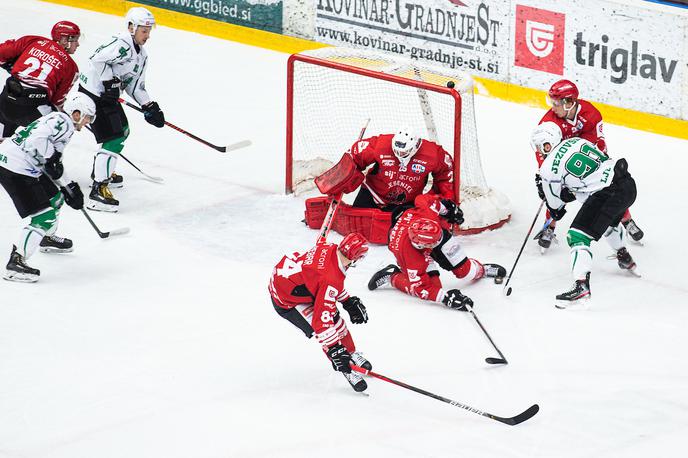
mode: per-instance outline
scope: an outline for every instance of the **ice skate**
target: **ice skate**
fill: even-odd
[[[400,268],[393,264],[391,264],[386,267],[375,273],[371,278],[368,284],[369,290],[374,290],[387,285],[391,283],[391,279],[394,274],[400,272]]]
[[[89,197],[87,208],[91,210],[109,212],[118,212],[119,201],[115,199],[108,187],[108,182],[96,182],[94,181]]]
[[[113,172],[110,177],[109,180],[109,187],[114,189],[117,188],[122,188],[123,186],[123,176]],[[94,182],[95,184],[95,176],[93,172],[91,174],[91,178]]]
[[[363,375],[357,372],[352,370],[352,373],[343,373],[344,376],[349,383],[356,392],[364,392],[367,388],[367,382],[363,379]]]
[[[69,239],[56,236],[44,236],[39,245],[39,250],[44,253],[68,253],[73,251],[73,242]]]
[[[585,280],[576,280],[572,288],[569,290],[556,296],[557,303],[554,306],[560,309],[567,309],[575,307],[585,306],[591,296],[590,288],[589,284],[590,274],[588,271]]]
[[[544,254],[550,247],[552,242],[558,243],[556,236],[552,227],[548,226],[539,232],[533,239],[537,240],[540,247],[541,254]]]
[[[494,282],[498,284],[502,283],[503,279],[506,275],[506,269],[498,264],[487,263],[483,264],[484,272],[484,277],[494,278]]]
[[[40,274],[40,270],[32,268],[26,264],[24,258],[17,251],[16,245],[13,248],[9,261],[6,266],[6,271],[3,276],[4,280],[20,282],[29,282],[29,283],[38,281]]]
[[[352,352],[351,355],[352,361],[355,365],[367,370],[372,370],[372,364],[359,352]]]
[[[637,225],[632,218],[622,223],[630,237],[636,242],[643,244],[639,241],[644,237],[644,233]]]
[[[625,247],[618,250],[616,254],[616,258],[619,266],[622,270],[628,270],[632,275],[636,276],[640,276],[636,271],[637,266],[630,254]]]

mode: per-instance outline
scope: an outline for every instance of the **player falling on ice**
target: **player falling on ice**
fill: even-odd
[[[566,234],[571,256],[571,270],[575,282],[571,289],[556,296],[559,308],[564,308],[581,299],[590,299],[590,275],[592,263],[591,241],[598,241],[603,235],[614,251],[619,267],[633,273],[637,266],[625,246],[625,235],[621,220],[626,210],[636,199],[636,185],[628,170],[626,159],[613,159],[585,139],[575,137],[562,141],[561,130],[555,123],[545,122],[534,130],[531,137],[532,145],[545,159],[539,171],[543,181],[538,185],[538,192],[543,194],[552,218],[559,221],[566,212],[565,205],[575,199],[583,203]]]
[[[506,274],[505,268],[496,264],[482,264],[478,261],[467,256],[459,244],[458,237],[451,235],[450,225],[463,223],[463,213],[453,201],[429,194],[425,194],[415,198],[415,207],[405,211],[398,217],[389,234],[388,248],[395,256],[398,266],[393,264],[388,266],[374,274],[368,285],[371,291],[388,284],[405,293],[426,300],[436,302],[461,311],[467,311],[467,306],[472,306],[473,302],[458,289],[444,290],[441,284],[438,267],[450,271],[464,284],[486,277],[492,277],[499,282]]]
[[[119,101],[121,90],[125,90],[143,109],[145,120],[156,127],[161,128],[165,126],[165,118],[157,102],[152,101],[145,87],[145,76],[148,63],[148,56],[144,47],[156,22],[153,16],[146,8],[135,7],[130,9],[126,15],[125,22],[128,30],[112,37],[96,49],[90,58],[88,68],[81,74],[79,90],[93,99],[97,108],[98,119],[92,124],[92,131],[99,146],[94,159],[94,166],[92,175],[93,183],[87,207],[92,210],[118,212],[119,202],[112,194],[109,187],[118,188],[123,186],[123,177],[115,173],[118,156],[122,151],[129,132],[128,120]]]
[[[579,137],[591,142],[600,152],[607,153],[607,147],[603,131],[603,123],[601,114],[591,103],[579,98],[579,91],[575,84],[568,80],[561,80],[554,83],[548,91],[548,98],[552,107],[541,119],[540,124],[551,121],[560,127],[563,139]],[[551,214],[547,213],[546,217],[550,224],[537,234],[536,238],[543,252],[550,247],[552,240],[555,240],[555,233],[556,221],[550,218]],[[622,223],[634,241],[640,241],[644,235],[643,231],[638,227],[627,209],[623,216]],[[535,155],[539,168],[542,164],[545,157],[536,150]],[[541,177],[536,173],[536,186]]]
[[[341,303],[349,315],[352,323],[356,324],[367,323],[368,317],[366,309],[358,297],[350,296],[345,289],[344,282],[347,270],[367,254],[368,248],[367,240],[357,233],[346,235],[339,245],[328,243],[318,244],[305,253],[295,253],[284,256],[274,268],[269,286],[269,290],[275,311],[302,331],[309,338],[315,336],[336,371],[341,371],[356,392],[367,390],[367,385],[360,373],[351,371],[350,362],[371,371],[372,365],[356,349],[353,339],[337,307],[337,302]]]
[[[65,112],[54,112],[41,117],[25,127],[19,127],[13,136],[0,144],[0,182],[11,198],[21,218],[30,217],[30,222],[23,228],[18,241],[13,247],[4,277],[7,280],[23,282],[36,282],[41,272],[25,263],[38,247],[47,252],[72,252],[72,242],[62,247],[44,244],[45,237],[52,235],[56,232],[61,205],[65,202],[71,207],[78,210],[83,208],[83,195],[78,184],[73,181],[63,184],[67,181],[62,163],[62,155],[75,130],[80,130],[94,119],[96,110],[92,100],[82,94],[77,94],[65,100],[64,107]],[[61,186],[56,194],[52,193],[57,189],[54,182]]]

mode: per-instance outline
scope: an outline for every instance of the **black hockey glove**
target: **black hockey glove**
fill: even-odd
[[[64,187],[60,188],[63,194],[66,203],[72,208],[76,210],[80,210],[83,209],[84,203],[84,196],[77,182],[72,181]]]
[[[56,153],[45,161],[44,170],[47,175],[54,180],[59,180],[62,176],[64,172],[64,168],[61,159],[61,153]]]
[[[350,365],[351,359],[351,355],[343,345],[338,343],[331,347],[327,350],[327,354],[331,361],[334,370],[346,373],[351,373],[352,370]]]
[[[164,113],[161,111],[159,106],[157,102],[150,102],[145,105],[141,106],[144,112],[144,117],[146,121],[156,127],[160,128],[164,127],[165,123]]]
[[[561,200],[566,203],[572,202],[572,201],[576,200],[576,198],[574,194],[567,188],[562,188],[560,195]]]
[[[566,213],[566,211],[565,206],[563,206],[559,209],[554,209],[547,205],[547,207],[549,211],[552,218],[556,221],[557,221],[561,220]]]
[[[473,301],[468,297],[462,294],[460,290],[456,289],[453,289],[446,292],[444,298],[442,299],[442,303],[450,308],[455,309],[461,311],[468,311],[467,306],[473,307]]]
[[[352,296],[342,302],[344,309],[348,312],[351,322],[355,324],[360,324],[368,322],[368,316],[366,308],[358,297]]]
[[[121,83],[120,79],[116,77],[110,80],[103,81],[104,90],[100,97],[103,101],[113,103],[118,101],[120,95]]]
[[[440,201],[447,211],[446,214],[440,216],[446,219],[449,223],[454,224],[462,224],[464,221],[463,212],[457,204],[453,201],[449,199],[444,199]]]
[[[542,185],[542,182],[541,177],[539,173],[535,173],[535,183],[537,188],[538,196],[541,200],[545,200],[546,198]]]

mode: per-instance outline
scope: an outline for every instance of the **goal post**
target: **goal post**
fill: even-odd
[[[474,109],[473,80],[467,73],[456,71],[451,72],[393,56],[348,48],[325,48],[291,55],[288,60],[287,71],[285,192],[301,194],[313,188],[312,179],[329,168],[351,147],[367,118],[371,119],[366,137],[390,133],[405,125],[421,131],[422,137],[439,143],[453,158],[454,188],[456,199],[462,206],[467,217],[462,232],[478,232],[504,224],[510,217],[509,200],[503,195],[488,186],[483,173],[478,146]]]

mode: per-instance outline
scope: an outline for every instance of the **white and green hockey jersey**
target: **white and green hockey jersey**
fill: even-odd
[[[69,142],[74,132],[74,123],[68,115],[62,112],[52,112],[36,120],[25,127],[21,126],[16,130],[13,136],[4,140],[0,145],[0,166],[11,171],[25,176],[38,177],[42,174],[42,170],[46,161],[56,153],[62,153]]]
[[[102,82],[118,78],[121,82],[121,88],[127,92],[140,106],[152,101],[145,88],[145,75],[148,57],[144,47],[140,46],[137,51],[131,35],[126,31],[113,37],[107,42],[97,48],[89,59],[89,63],[86,70],[80,74],[80,85],[93,94],[100,95],[105,91]]]
[[[548,206],[555,209],[561,208],[565,203],[560,199],[562,188],[566,188],[573,193],[578,201],[583,202],[592,194],[610,185],[614,177],[614,169],[616,161],[599,150],[590,142],[578,137],[565,140],[557,146],[548,154],[539,171]]]

